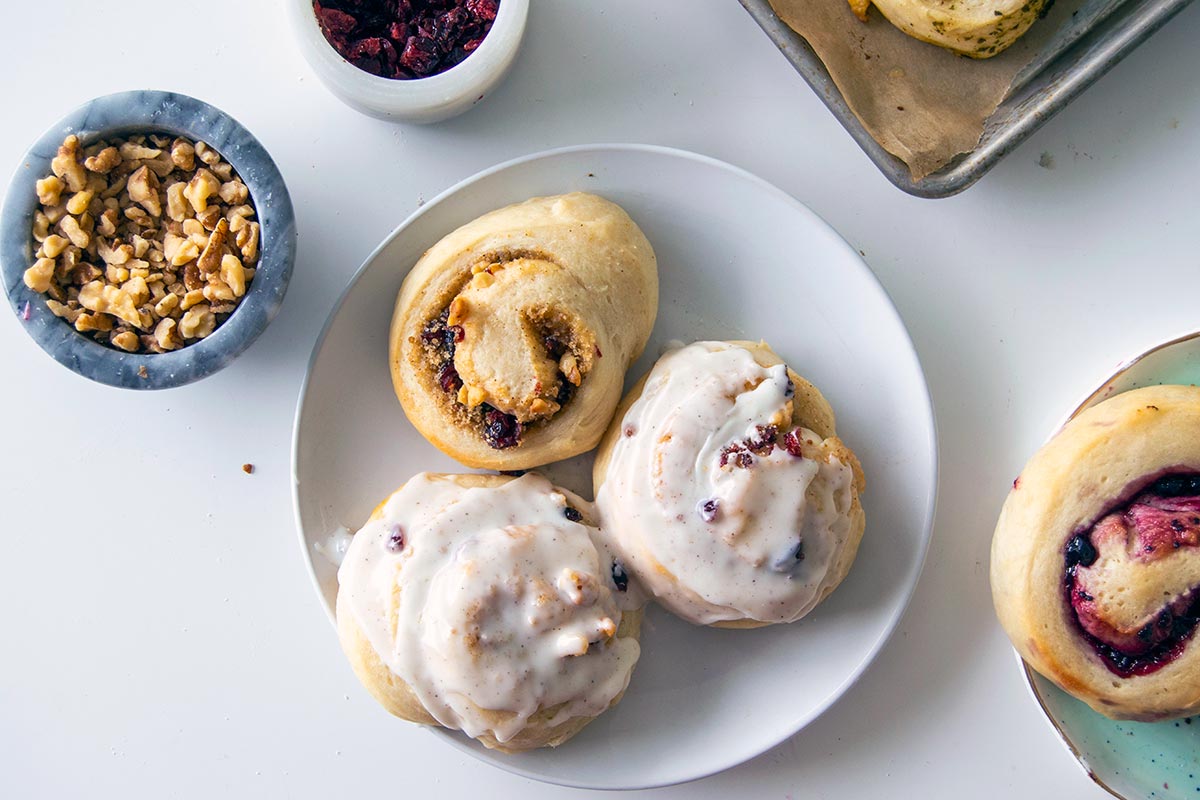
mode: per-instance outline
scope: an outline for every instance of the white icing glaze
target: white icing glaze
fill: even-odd
[[[410,686],[422,704],[438,722],[476,737],[489,732],[502,743],[517,735],[533,713],[558,706],[550,726],[574,717],[598,715],[625,689],[640,651],[635,639],[615,637],[622,613],[610,566],[592,540],[596,530],[565,518],[566,496],[543,477],[531,473],[496,488],[463,488],[444,477],[417,475],[385,503],[381,518],[370,522],[356,534],[339,573],[340,591],[347,593],[350,610],[383,663]],[[396,553],[388,541],[401,532],[404,547]]]
[[[809,612],[840,577],[830,571],[850,537],[851,469],[836,459],[813,460],[821,440],[815,432],[799,427],[802,456],[792,455],[782,444],[791,424],[792,390],[785,366],[761,367],[747,349],[722,342],[698,342],[666,354],[653,368],[637,401],[626,412],[597,501],[605,533],[645,587],[673,612],[699,625],[744,618],[764,622],[791,622]],[[752,464],[736,466],[736,452],[721,466],[722,452],[731,444],[762,438],[761,426],[777,425],[779,445],[766,454],[745,452]],[[716,500],[716,508],[705,511],[704,503]]]
[[[353,536],[352,532],[344,526],[339,526],[322,540],[313,543],[314,551],[335,566],[340,567],[343,561]]]

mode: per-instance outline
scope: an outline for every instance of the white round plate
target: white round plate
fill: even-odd
[[[648,369],[669,340],[763,339],[824,392],[837,412],[839,434],[860,456],[867,478],[867,529],[856,563],[845,583],[812,614],[795,624],[744,632],[691,627],[653,606],[643,627],[642,656],[623,701],[562,747],[514,756],[495,753],[456,733],[439,731],[448,741],[501,768],[535,779],[588,788],[629,789],[678,783],[709,775],[754,757],[802,729],[841,696],[879,652],[905,608],[919,575],[930,536],[936,485],[936,439],[931,404],[921,368],[906,329],[883,289],[855,251],[807,207],[753,175],[706,157],[659,147],[614,145],[561,149],[500,165],[453,187],[409,218],[369,257],[337,304],[314,351],[296,414],[293,461],[295,508],[305,557],[330,616],[336,595],[336,567],[321,554],[338,526],[357,529],[378,502],[418,471],[464,471],[426,442],[408,422],[393,394],[388,365],[387,337],[394,299],[409,268],[439,238],[483,213],[531,197],[585,189],[619,203],[643,229],[657,253],[662,291],[658,320],[645,353],[629,374],[629,383]],[[590,498],[590,455],[543,470],[553,479]]]

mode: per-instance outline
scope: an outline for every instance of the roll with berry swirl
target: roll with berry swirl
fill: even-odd
[[[657,266],[653,250],[639,228],[620,207],[595,195],[575,193],[534,199],[491,212],[450,233],[426,252],[406,277],[397,300],[390,335],[390,364],[395,391],[410,421],[432,444],[469,467],[503,470],[524,469],[567,458],[594,448],[620,399],[625,372],[642,351],[656,318],[658,294]]]
[[[491,748],[511,752],[562,744],[622,697],[638,657],[641,603],[598,540],[595,513],[590,504],[538,476],[449,475],[423,473],[410,480],[376,509],[369,522],[354,535],[338,574],[337,620],[340,642],[359,680],[388,711],[410,721],[460,730]]]
[[[1114,718],[1152,721],[1200,713],[1200,646],[1195,639],[1200,610],[1200,389],[1190,386],[1155,386],[1122,393],[1078,414],[1028,462],[1006,500],[995,531],[992,548],[991,583],[997,614],[1015,647],[1030,666],[1101,713]]]
[[[788,368],[765,343],[708,341],[691,344],[666,353],[625,398],[598,451],[593,477],[604,531],[624,565],[659,603],[691,623],[729,627],[750,627],[794,621],[804,616],[833,591],[850,570],[866,523],[859,497],[866,484],[857,457],[836,435],[833,410],[815,387]]]

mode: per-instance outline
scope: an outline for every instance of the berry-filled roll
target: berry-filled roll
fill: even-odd
[[[397,300],[390,335],[390,366],[396,394],[409,420],[432,444],[468,467],[502,470],[526,469],[577,455],[596,446],[619,401],[627,369],[646,344],[657,314],[658,280],[654,251],[640,229],[619,206],[592,194],[574,193],[530,200],[490,212],[445,236],[425,253],[405,279]]]
[[[991,577],[996,613],[1016,648],[1030,666],[1101,713],[1118,719],[1156,720],[1191,715],[1200,711],[1200,651],[1195,640],[1200,611],[1200,389],[1190,386],[1154,386],[1122,393],[1079,414],[1034,456],[1016,480],[1001,513],[993,539]]]

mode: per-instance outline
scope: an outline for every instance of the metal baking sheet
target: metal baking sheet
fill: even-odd
[[[1079,10],[1072,25],[1014,81],[1015,89],[986,122],[977,148],[963,154],[938,171],[914,182],[906,164],[882,148],[866,131],[846,103],[818,56],[802,37],[777,18],[768,0],[739,0],[874,163],[892,183],[907,193],[926,198],[947,197],[967,189],[1031,134],[1192,1],[1188,0],[1092,0]]]

